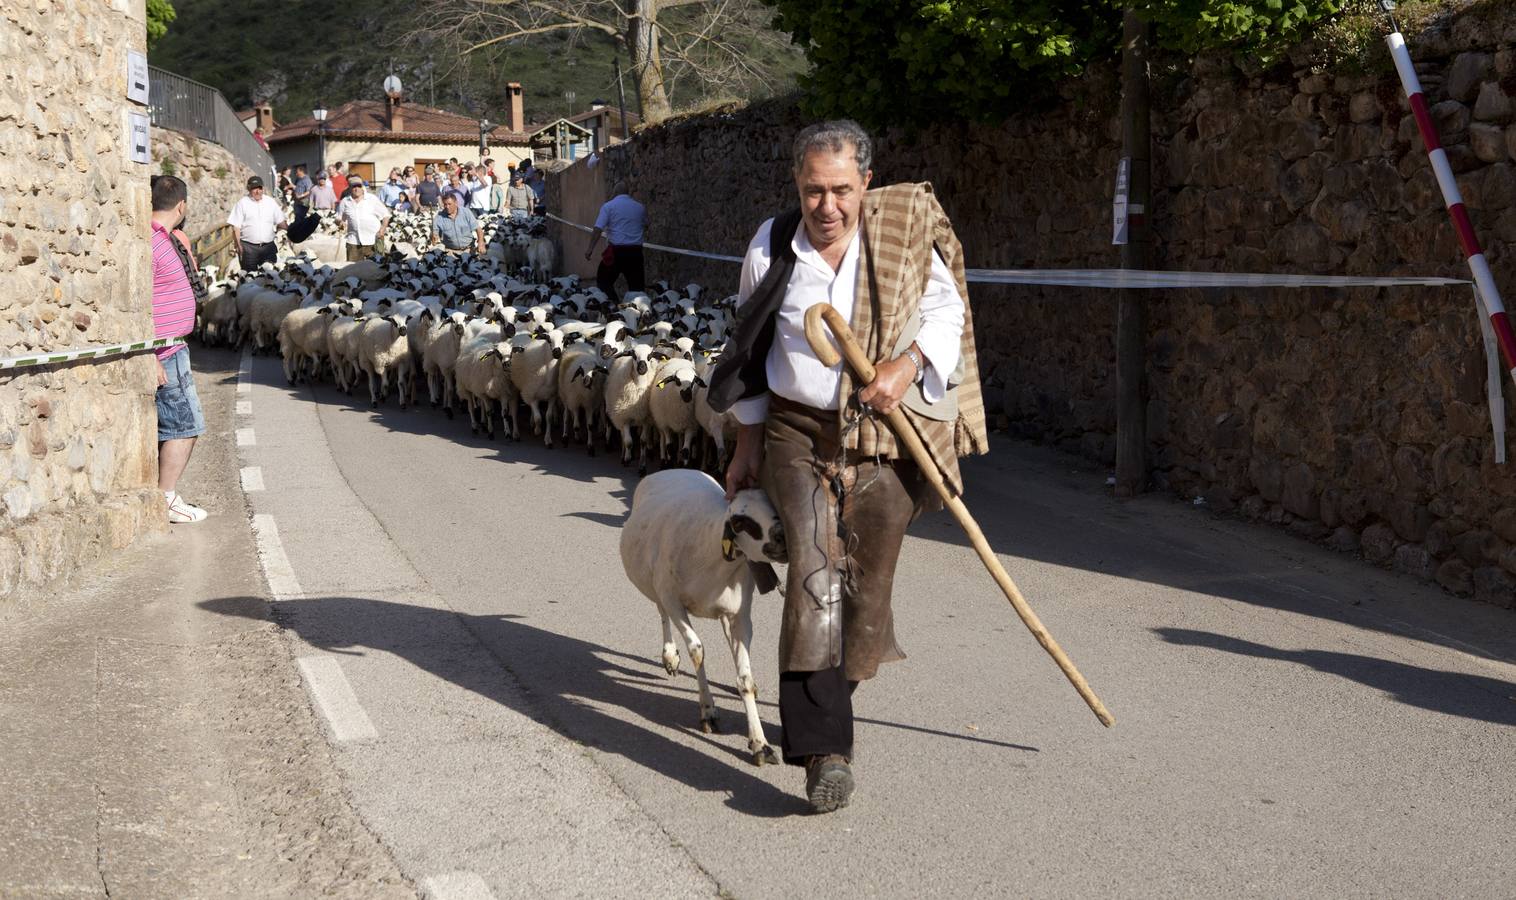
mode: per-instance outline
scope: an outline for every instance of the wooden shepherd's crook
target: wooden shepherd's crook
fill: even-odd
[[[1074,665],[1040,621],[998,559],[981,530],[960,499],[949,490],[940,471],[898,406],[886,419],[900,443],[905,446],[925,477],[929,480],[957,521],[969,537],[982,562],[1003,591],[1020,618],[1046,652],[1050,655],[1102,724],[1108,727],[1114,725],[1114,719]],[[827,303],[818,303],[808,309],[805,316],[805,332],[809,344],[824,365],[835,366],[840,358],[821,325],[824,320],[861,384],[871,383],[875,377],[875,369],[857,342],[848,325],[834,307]]]

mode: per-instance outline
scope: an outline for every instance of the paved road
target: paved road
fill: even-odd
[[[1510,896],[1516,880],[1516,619],[1262,528],[1218,520],[1161,497],[1119,504],[1104,496],[1104,474],[1052,453],[1003,441],[969,468],[970,506],[1037,610],[1118,718],[1114,730],[1102,729],[1018,622],[948,518],[931,516],[912,529],[897,579],[898,630],[910,658],[859,691],[859,790],[851,809],[824,818],[804,815],[798,770],[745,763],[740,706],[728,688],[718,691],[724,734],[700,735],[692,676],[664,677],[657,614],[622,576],[615,543],[634,481],[612,461],[569,450],[485,442],[432,410],[365,409],[327,387],[286,389],[273,359],[252,362],[242,457],[265,488],[249,495],[281,621],[324,714],[353,803],[411,880],[438,896],[904,896]],[[776,597],[757,608],[755,658],[761,699],[775,697]],[[733,672],[712,623],[700,625],[714,682],[730,686]],[[205,600],[208,611],[245,616],[246,602],[230,595]],[[770,735],[777,738],[777,711],[763,704]]]

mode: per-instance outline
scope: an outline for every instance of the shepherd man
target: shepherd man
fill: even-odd
[[[785,762],[805,768],[807,798],[815,813],[846,807],[854,790],[854,690],[884,663],[905,658],[894,634],[890,591],[906,527],[921,512],[941,507],[929,483],[890,431],[883,417],[900,407],[954,493],[964,490],[957,458],[988,449],[960,243],[928,183],[900,184],[870,190],[872,143],[865,130],[849,119],[807,126],[794,139],[792,160],[799,206],[761,224],[746,251],[740,280],[738,322],[711,383],[709,401],[718,412],[733,409],[741,427],[725,480],[728,498],[744,488],[762,487],[780,513],[789,549],[788,579],[779,641],[781,745]],[[857,386],[842,365],[824,366],[804,337],[804,312],[817,303],[830,303],[843,316],[877,369],[873,382]]]

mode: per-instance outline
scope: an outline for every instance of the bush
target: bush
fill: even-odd
[[[169,158],[165,158],[160,161],[160,174],[171,176],[176,174],[176,165],[173,159]]]

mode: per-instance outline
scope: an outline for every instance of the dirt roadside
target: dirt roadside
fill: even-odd
[[[237,357],[229,352],[195,349],[194,366],[209,429],[199,443],[180,490],[212,512],[210,520],[148,540],[48,591],[0,607],[0,897],[414,897],[416,892],[349,804],[328,746],[279,629],[273,623],[240,483],[234,443]],[[253,608],[234,616],[208,613],[195,604],[210,597],[246,597]]]

